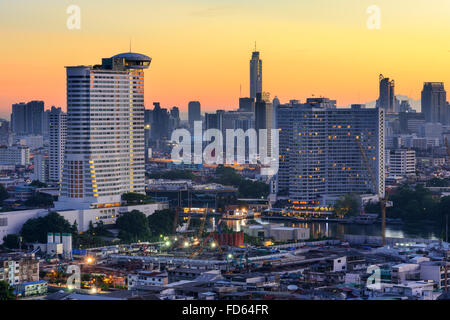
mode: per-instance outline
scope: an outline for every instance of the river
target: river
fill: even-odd
[[[315,239],[326,236],[327,237],[341,238],[345,234],[375,236],[381,235],[381,223],[376,223],[369,225],[345,224],[338,223],[314,222],[299,223],[286,220],[272,220],[271,223],[282,223],[286,226],[295,227],[303,227],[311,229],[311,236]],[[413,225],[409,224],[395,225],[386,225],[386,237],[401,238],[419,238],[431,240],[438,240],[444,233],[444,226],[441,227],[420,223]],[[236,231],[241,231],[243,226],[247,225],[247,220],[225,220],[227,227]],[[257,219],[256,221],[264,223],[267,223],[271,220],[263,219]]]

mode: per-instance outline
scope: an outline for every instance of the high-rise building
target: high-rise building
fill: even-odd
[[[144,55],[130,52],[103,59],[101,65],[67,67],[67,135],[61,191],[61,196],[55,205],[57,209],[83,209],[120,206],[122,194],[129,192],[145,194],[144,131],[144,70],[149,67],[152,59]]]
[[[384,76],[380,74],[379,79],[379,97],[376,104],[377,108],[381,108],[385,110],[385,112],[392,113],[395,111],[395,105],[396,101],[395,94],[395,84],[394,80],[390,80],[389,78],[385,78]]]
[[[274,125],[274,120],[273,118],[274,114],[272,102],[270,102],[270,95],[266,94],[258,93],[257,96],[255,106],[255,128],[257,132],[258,136],[258,142],[260,154],[266,147],[267,151],[266,155],[270,157],[272,154],[272,137],[271,130],[275,128]],[[266,129],[267,135],[267,146],[260,139],[259,133],[261,129]]]
[[[34,155],[33,160],[33,166],[34,180],[37,180],[43,183],[48,183],[49,181],[49,156],[43,153],[38,153]]]
[[[446,92],[444,88],[444,83],[440,82],[425,82],[423,88],[421,96],[421,100],[422,112],[425,117],[425,121],[428,122],[446,124],[447,122],[447,111]]]
[[[306,104],[280,105],[277,115],[277,123],[279,130],[279,155],[280,159],[277,180],[278,195],[287,197],[293,202],[318,206],[321,202],[322,197],[327,196],[334,197],[350,193],[373,193],[384,195],[384,110],[380,108],[368,109],[360,105],[355,105],[350,108],[335,108],[335,101],[324,98],[307,99]],[[358,144],[361,145],[368,160],[372,172],[375,177],[376,190],[374,190],[370,172],[366,165]]]
[[[255,98],[240,98],[239,101],[239,111],[248,112],[254,112],[255,106]]]
[[[67,115],[59,108],[52,107],[52,108],[48,116],[49,148],[49,182],[53,184],[61,184],[63,166],[64,160],[64,153],[67,134]]]
[[[393,176],[403,176],[411,174],[415,174],[416,168],[416,155],[414,150],[398,149],[392,150],[388,153],[388,160],[389,174]]]
[[[22,166],[26,166],[30,164],[30,150],[28,146],[18,145],[14,145],[9,147],[5,146],[0,146],[0,164],[13,165]]]
[[[13,104],[12,106],[11,123],[12,131],[18,135],[29,135],[33,134],[38,135],[42,135],[44,130],[43,131],[44,121],[44,101],[30,101],[32,102],[25,103]]]
[[[260,58],[260,53],[256,51],[252,52],[252,57],[250,61],[250,97],[256,99],[258,93],[262,93],[262,61]]]
[[[194,128],[194,122],[197,121],[201,121],[201,105],[199,101],[190,101],[188,105],[188,119],[190,127],[190,128]]]

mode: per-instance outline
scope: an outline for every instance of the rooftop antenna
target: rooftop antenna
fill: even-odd
[[[132,48],[131,50],[132,46],[132,41],[130,36],[129,45],[129,50],[130,54],[132,51]]]
[[[257,47],[256,42],[255,40],[255,53],[257,51]]]

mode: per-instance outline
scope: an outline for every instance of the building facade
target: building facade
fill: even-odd
[[[279,141],[280,162],[277,180],[278,194],[289,197],[289,200],[304,204],[319,204],[319,198],[325,195],[336,196],[351,193],[357,193],[361,194],[372,193],[384,195],[384,110],[380,108],[367,109],[360,105],[354,105],[350,108],[335,108],[335,101],[324,98],[307,99],[307,103],[282,106],[278,107],[277,121],[280,134]],[[363,153],[367,159],[370,169],[366,165]],[[372,174],[376,180],[372,182]]]

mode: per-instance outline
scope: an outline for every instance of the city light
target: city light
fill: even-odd
[[[87,265],[88,264],[92,264],[94,262],[94,258],[90,257],[87,257],[86,260]]]
[[[185,241],[184,243],[184,247],[189,247],[189,242]]]

